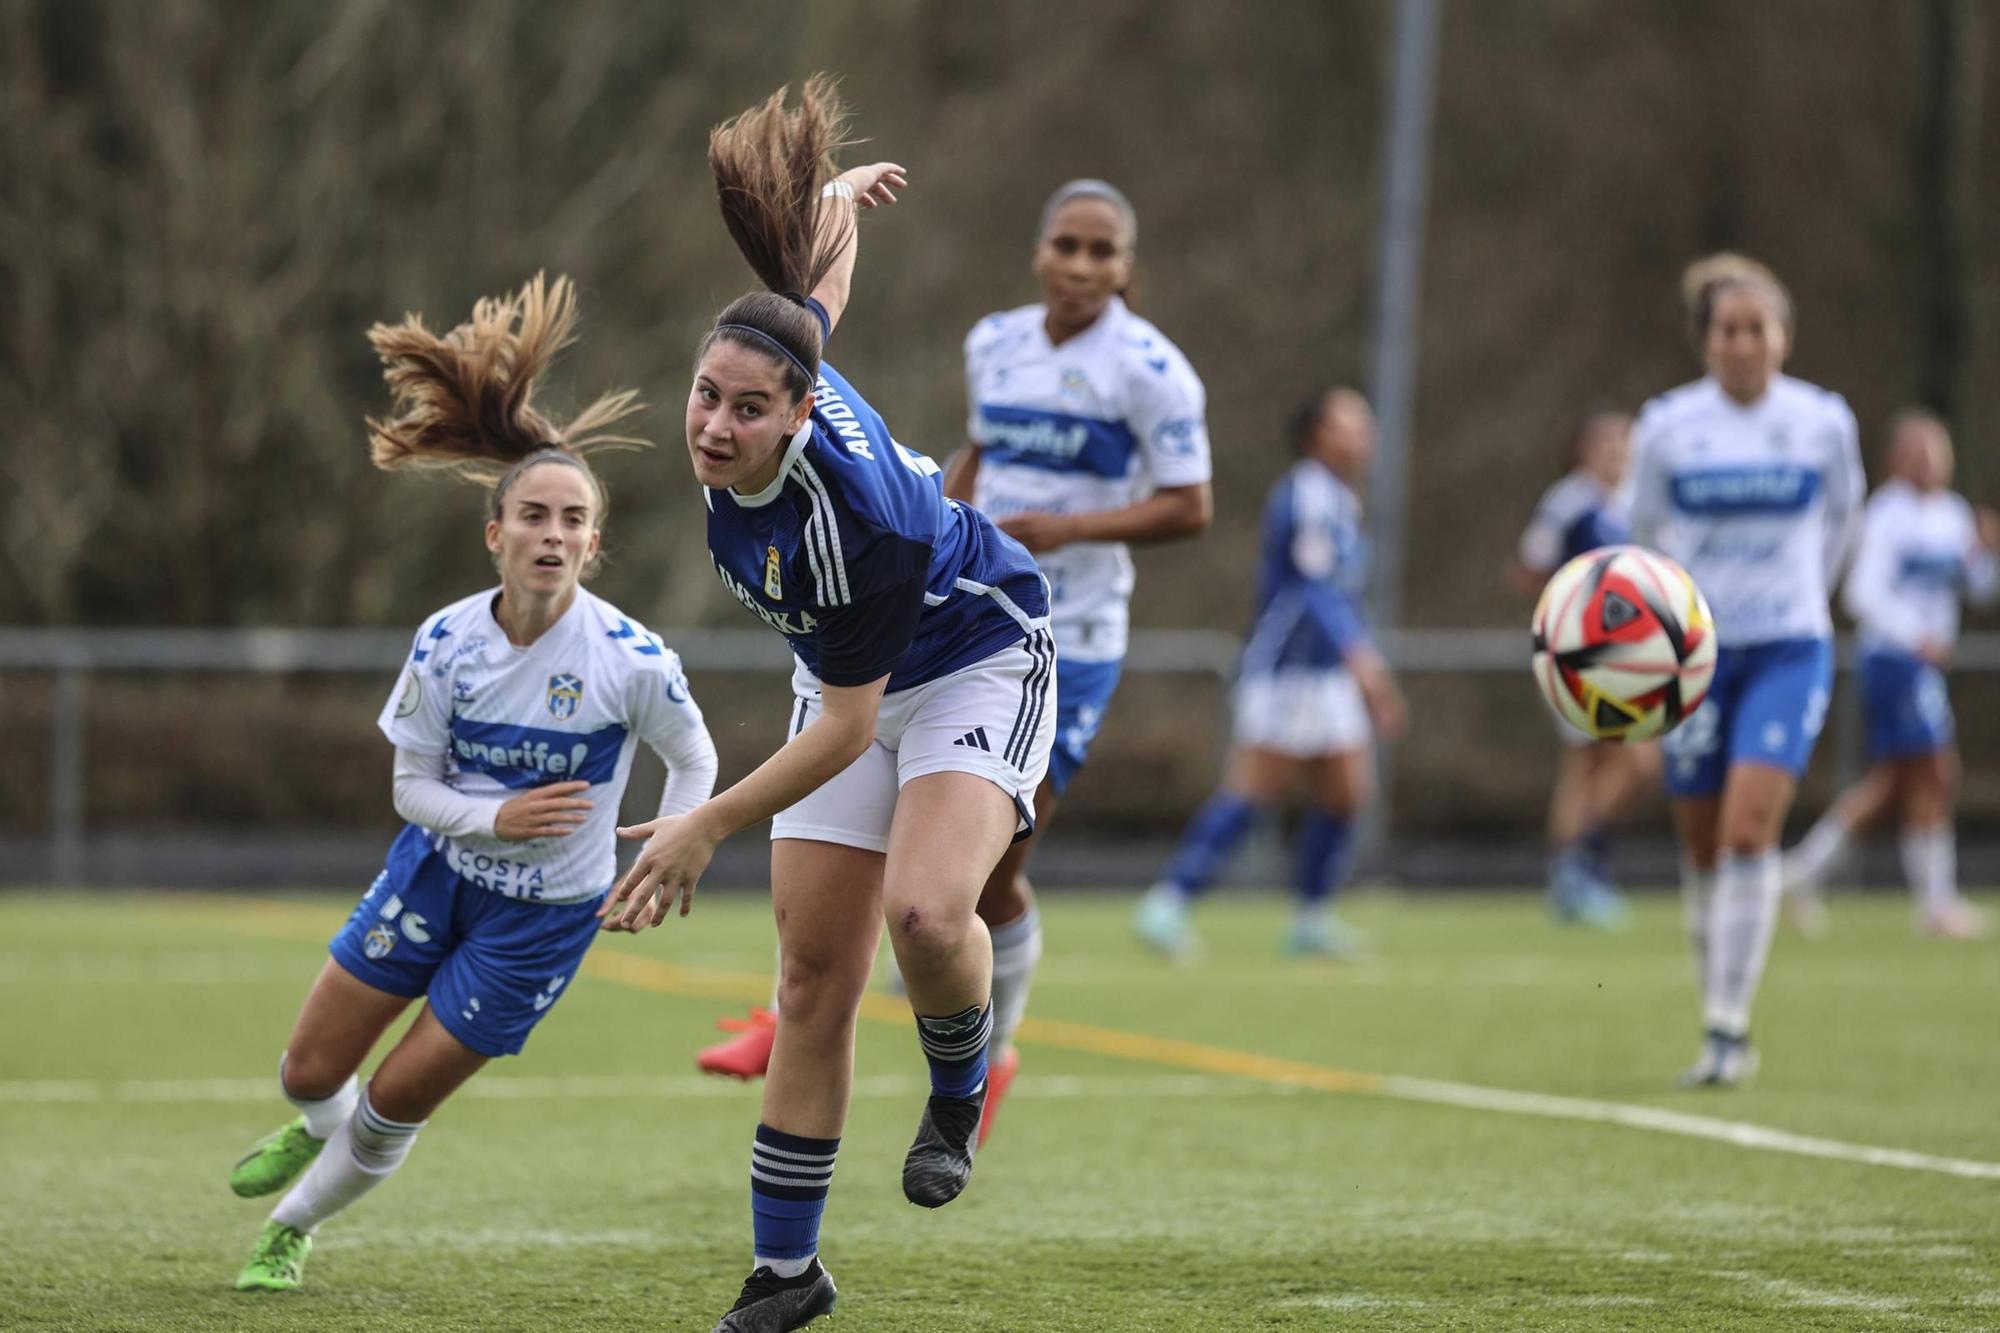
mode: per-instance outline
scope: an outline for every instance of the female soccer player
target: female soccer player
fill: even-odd
[[[1060,186],[1044,204],[1031,264],[1044,300],[979,320],[965,341],[970,440],[945,473],[945,495],[974,505],[1034,554],[1051,585],[1052,630],[1058,648],[1056,738],[1047,775],[1035,796],[1035,833],[1010,847],[988,879],[978,907],[994,942],[992,1057],[980,1142],[1019,1065],[1013,1041],[1043,947],[1040,920],[1025,867],[1070,782],[1082,765],[1120,677],[1135,575],[1127,544],[1177,540],[1203,531],[1212,514],[1204,387],[1184,356],[1157,328],[1131,311],[1123,299],[1135,265],[1136,213],[1121,191],[1102,180],[1081,179]],[[757,1009],[740,1037],[702,1052],[702,1067],[748,1078],[762,1073],[768,1060],[771,1012]]]
[[[1919,930],[1940,938],[1977,938],[1987,931],[1985,916],[1958,894],[1953,814],[1959,768],[1952,711],[1945,680],[1958,630],[1960,596],[1989,602],[1999,591],[2000,512],[1974,508],[1950,489],[1954,450],[1945,424],[1930,412],[1910,408],[1891,423],[1887,481],[1868,503],[1854,565],[1843,586],[1843,603],[1858,625],[1872,770],[1824,815],[1785,862],[1786,886],[1809,924],[1822,914],[1820,894],[1827,869],[1841,856],[1853,834],[1894,811],[1901,822],[1900,852]]]
[[[1842,397],[1781,373],[1795,331],[1790,295],[1767,267],[1724,253],[1691,265],[1682,282],[1693,337],[1708,374],[1645,405],[1638,422],[1633,525],[1635,539],[1675,558],[1687,569],[1714,612],[1719,652],[1713,685],[1705,703],[1665,740],[1666,783],[1682,848],[1684,905],[1703,996],[1705,1038],[1699,1058],[1681,1077],[1685,1085],[1735,1086],[1756,1068],[1748,1023],[1779,906],[1781,874],[1777,848],[1781,825],[1825,718],[1834,659],[1828,591],[1847,552],[1865,489],[1853,415]]]
[[[1330,911],[1354,821],[1373,794],[1371,725],[1392,738],[1402,729],[1406,709],[1390,670],[1368,639],[1359,608],[1365,577],[1365,544],[1358,495],[1374,449],[1374,420],[1365,398],[1343,387],[1314,395],[1294,414],[1289,437],[1300,458],[1274,486],[1266,503],[1254,626],[1243,652],[1235,695],[1234,744],[1224,785],[1198,812],[1162,880],[1138,904],[1133,927],[1143,941],[1172,958],[1190,955],[1196,943],[1188,920],[1191,903],[1219,873],[1260,812],[1283,799],[1298,778],[1307,784],[1310,802],[1301,837],[1297,911],[1281,944],[1288,953],[1338,955],[1357,953],[1356,938]]]
[[[1550,906],[1558,918],[1607,930],[1622,926],[1628,909],[1603,865],[1604,833],[1623,805],[1659,772],[1658,748],[1650,743],[1593,742],[1558,720],[1556,730],[1563,747],[1546,823],[1552,852],[1548,888]],[[1552,574],[1576,555],[1627,540],[1625,480],[1629,465],[1631,417],[1622,412],[1601,407],[1586,414],[1572,437],[1568,472],[1543,494],[1523,535],[1510,574],[1515,590],[1535,597]]]
[[[983,885],[1011,841],[1033,829],[1033,798],[1050,761],[1055,663],[1046,585],[1028,553],[976,511],[943,497],[937,465],[900,445],[857,389],[820,357],[848,302],[855,261],[857,207],[891,204],[906,177],[892,162],[853,168],[820,187],[846,118],[829,80],[812,78],[795,109],[780,92],[711,133],[710,158],[728,231],[767,289],[732,301],[700,344],[687,411],[688,451],[707,506],[710,557],[729,592],[789,643],[797,658],[789,741],[751,775],[691,812],[624,831],[651,840],[604,908],[608,924],[637,928],[660,922],[676,897],[683,913],[719,842],[774,815],[771,885],[780,946],[779,1016],[751,1162],[754,1269],[717,1333],[794,1329],[832,1308],[836,1288],[817,1257],[818,1232],[849,1100],[857,1013],[885,918],[930,1070],[932,1092],[902,1170],[905,1196],[926,1208],[945,1205],[967,1186],[986,1083],[993,953],[975,909]]]
[[[292,1187],[276,1206],[236,1284],[239,1289],[295,1289],[316,1228],[395,1172],[434,1110],[492,1057],[515,1054],[572,980],[596,932],[596,910],[616,875],[612,830],[638,738],[647,741],[669,765],[661,812],[683,813],[710,795],[717,770],[715,750],[673,652],[580,584],[597,562],[608,501],[585,456],[603,446],[641,443],[604,432],[637,407],[630,392],[603,396],[566,425],[537,411],[532,397],[539,374],[573,338],[573,291],[566,279],[546,288],[539,276],[512,298],[479,301],[470,322],[439,338],[416,317],[369,331],[394,396],[395,415],[367,425],[377,467],[446,466],[491,483],[485,537],[501,582],[428,618],[378,724],[395,747],[394,808],[409,823],[392,845],[385,867],[336,936],[280,1059],[279,1090],[301,1113],[235,1164],[230,1187],[248,1198]],[[362,1088],[355,1071],[391,1023],[420,995],[429,1002]]]

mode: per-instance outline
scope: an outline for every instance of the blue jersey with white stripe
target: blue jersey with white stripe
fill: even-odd
[[[1359,501],[1350,488],[1321,463],[1307,459],[1292,466],[1273,487],[1264,509],[1255,620],[1240,668],[1246,676],[1291,669],[1328,669],[1340,666],[1367,637],[1360,607],[1366,579],[1367,554]]]
[[[822,363],[808,422],[788,445],[778,477],[757,495],[707,488],[709,550],[719,576],[738,601],[786,638],[803,665],[825,684],[851,687],[889,675],[888,691],[917,687],[986,658],[1048,622],[1047,588],[1028,551],[975,510],[944,498],[938,464],[896,442],[882,418],[832,366]]]

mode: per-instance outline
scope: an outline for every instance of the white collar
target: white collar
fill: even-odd
[[[764,507],[776,499],[783,489],[784,483],[812,437],[815,424],[809,414],[806,422],[792,438],[786,449],[776,476],[766,487],[753,494],[743,494],[731,488],[719,492],[728,495],[739,507],[752,508]]]

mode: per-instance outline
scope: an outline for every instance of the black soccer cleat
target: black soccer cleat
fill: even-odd
[[[783,1333],[802,1328],[821,1315],[832,1313],[838,1292],[830,1275],[815,1256],[805,1271],[793,1278],[781,1278],[769,1267],[757,1267],[745,1281],[739,1298],[714,1329],[712,1333]]]
[[[929,1208],[938,1208],[958,1197],[969,1182],[978,1127],[987,1093],[985,1083],[972,1097],[963,1099],[931,1095],[903,1167],[903,1189],[910,1202]]]

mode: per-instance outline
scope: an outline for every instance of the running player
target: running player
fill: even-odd
[[[1623,925],[1629,910],[1605,867],[1605,832],[1618,811],[1660,771],[1656,745],[1593,741],[1559,721],[1555,727],[1563,748],[1546,821],[1551,849],[1548,890],[1550,906],[1559,919],[1611,930]],[[1569,471],[1543,494],[1521,538],[1510,574],[1516,591],[1533,598],[1559,566],[1588,551],[1628,539],[1624,482],[1629,466],[1631,418],[1623,412],[1601,407],[1585,415],[1571,439]]]
[[[1780,373],[1795,332],[1790,295],[1768,268],[1725,253],[1691,265],[1682,282],[1693,338],[1708,374],[1647,404],[1638,421],[1632,524],[1636,540],[1678,559],[1703,591],[1715,615],[1719,652],[1713,686],[1704,705],[1665,739],[1666,781],[1681,845],[1687,925],[1703,993],[1704,1042],[1698,1059],[1681,1077],[1685,1085],[1733,1086],[1755,1070],[1749,1018],[1779,909],[1781,878],[1778,843],[1782,823],[1826,715],[1834,663],[1828,592],[1849,547],[1865,490],[1853,415],[1842,397]]]
[[[1895,812],[1901,821],[1900,853],[1919,930],[1941,938],[1976,938],[1987,933],[1987,920],[1958,893],[1953,812],[1959,768],[1952,711],[1945,680],[1958,630],[1960,597],[1991,601],[2000,588],[1995,552],[2000,546],[2000,513],[1974,508],[1950,489],[1953,467],[1952,441],[1943,422],[1930,412],[1909,408],[1891,422],[1887,480],[1868,503],[1856,558],[1843,589],[1844,605],[1857,624],[1872,770],[1843,794],[1786,859],[1785,874],[1795,913],[1810,932],[1819,924],[1824,877],[1856,832]]]
[[[788,742],[750,776],[687,814],[623,831],[651,841],[604,908],[610,925],[657,925],[677,898],[683,914],[718,843],[747,826],[772,817],[772,886],[780,949],[779,1015],[750,1167],[754,1268],[717,1333],[794,1329],[832,1308],[836,1289],[817,1257],[819,1228],[850,1097],[857,1013],[885,920],[930,1070],[932,1092],[902,1170],[904,1196],[923,1207],[943,1206],[967,1186],[987,1081],[993,951],[975,905],[1009,843],[1033,830],[1033,797],[1046,771],[1054,725],[1054,667],[1047,587],[1029,554],[976,511],[943,497],[938,466],[895,441],[881,417],[820,355],[848,302],[855,261],[857,207],[891,204],[905,174],[891,162],[851,169],[819,187],[846,120],[830,81],[815,76],[794,109],[782,91],[712,133],[709,153],[728,230],[766,288],[730,303],[701,342],[687,410],[688,450],[707,505],[710,557],[729,592],[789,643],[797,658]]]
[[[395,747],[394,808],[409,823],[391,846],[385,867],[336,936],[281,1057],[278,1089],[300,1114],[236,1163],[229,1184],[247,1198],[286,1188],[236,1282],[238,1289],[296,1289],[317,1226],[384,1181],[401,1165],[431,1113],[492,1057],[515,1054],[572,981],[597,929],[596,910],[616,875],[613,828],[638,738],[647,741],[669,765],[661,812],[686,812],[711,793],[717,756],[674,653],[612,606],[579,587],[596,565],[608,501],[584,456],[599,447],[640,443],[604,432],[638,406],[629,392],[602,397],[565,426],[535,409],[532,393],[542,369],[573,339],[574,299],[567,279],[546,288],[539,276],[512,298],[480,301],[470,322],[439,338],[416,317],[369,331],[394,395],[395,415],[368,423],[373,461],[381,468],[446,466],[491,483],[485,537],[501,582],[426,619],[378,725]],[[363,1087],[355,1072],[389,1026],[418,996],[429,1001]]]
[[[994,1051],[980,1141],[1019,1065],[1013,1041],[1043,947],[1040,920],[1025,867],[1098,730],[1121,674],[1135,576],[1127,544],[1178,540],[1203,531],[1212,514],[1204,387],[1184,356],[1157,328],[1131,311],[1123,299],[1135,265],[1137,216],[1122,191],[1102,180],[1080,179],[1059,186],[1043,206],[1032,264],[1044,300],[979,320],[965,341],[970,444],[955,457],[944,482],[946,495],[973,504],[1034,554],[1052,586],[1052,627],[1059,652],[1056,739],[1048,773],[1035,797],[1036,832],[1010,848],[986,883],[978,909],[994,940]],[[755,1078],[768,1062],[771,1012],[754,1009],[749,1020],[724,1020],[743,1035],[702,1052],[698,1062],[709,1071]]]
[[[1273,487],[1264,512],[1255,622],[1241,658],[1235,696],[1234,743],[1223,787],[1198,812],[1160,882],[1141,899],[1133,925],[1141,940],[1170,957],[1185,958],[1197,945],[1188,919],[1192,901],[1213,881],[1254,821],[1303,778],[1310,794],[1300,840],[1297,909],[1281,943],[1286,953],[1352,956],[1359,941],[1330,910],[1355,820],[1374,794],[1370,725],[1392,739],[1402,728],[1406,709],[1390,670],[1368,639],[1360,607],[1367,568],[1359,491],[1374,451],[1374,418],[1364,398],[1349,388],[1314,394],[1293,417],[1289,440],[1300,458]]]

